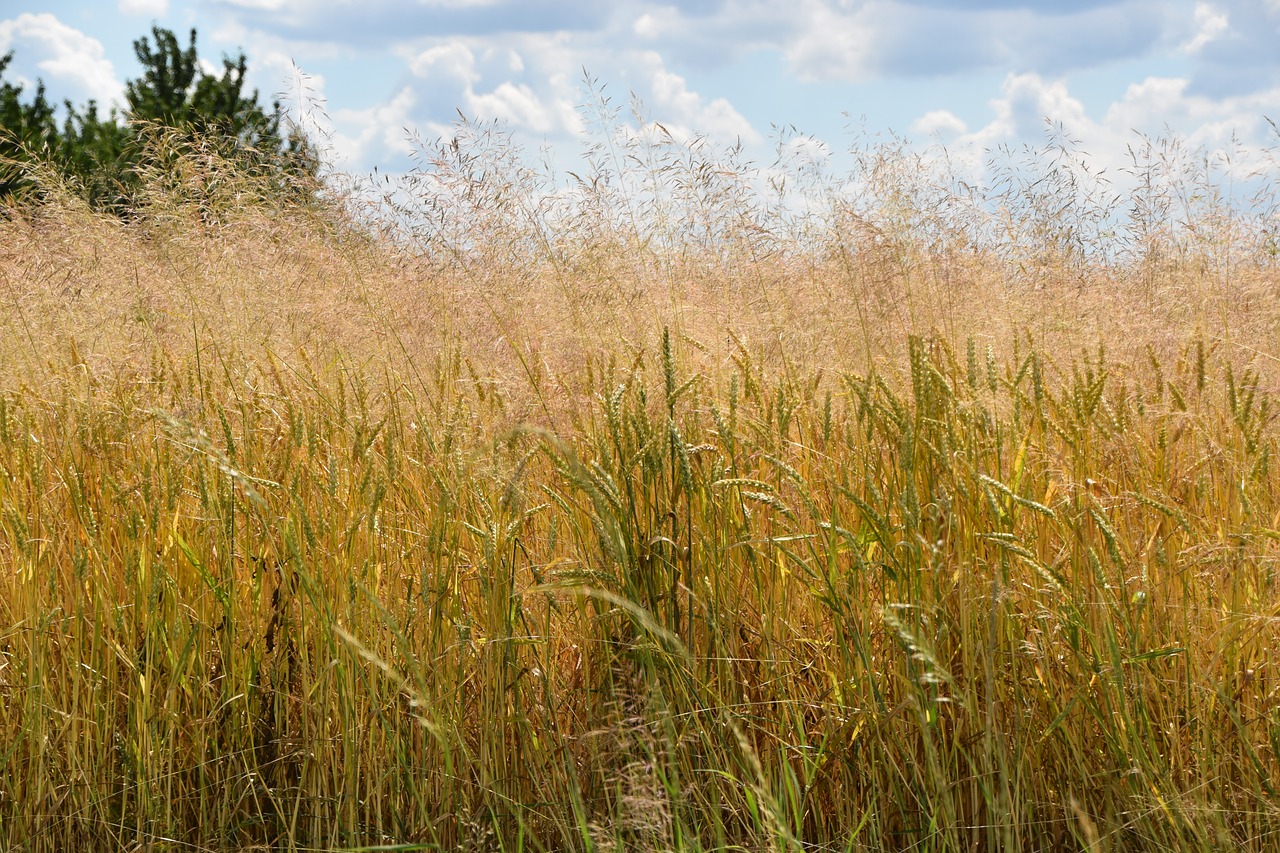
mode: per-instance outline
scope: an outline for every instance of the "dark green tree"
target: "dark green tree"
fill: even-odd
[[[150,39],[142,37],[132,44],[144,74],[126,84],[124,113],[113,110],[104,117],[92,100],[83,109],[66,102],[67,117],[59,129],[41,82],[31,103],[22,101],[23,88],[3,82],[3,73],[13,55],[0,60],[0,155],[19,162],[36,155],[55,165],[83,194],[93,206],[126,214],[134,205],[143,172],[166,168],[153,143],[158,134],[167,130],[214,147],[222,155],[258,172],[277,177],[279,192],[295,192],[314,183],[295,179],[315,177],[316,165],[303,138],[295,134],[282,135],[278,102],[267,112],[259,102],[258,91],[245,92],[246,56],[224,57],[221,73],[208,74],[200,66],[195,28],[184,48],[171,30],[153,26]],[[0,199],[13,195],[22,186],[22,178],[9,170],[0,174]]]
[[[90,100],[82,111],[68,101],[64,103],[68,114],[54,148],[54,162],[63,174],[71,179],[84,197],[95,207],[120,210],[128,203],[127,188],[131,181],[130,162],[127,156],[129,141],[129,127],[121,122],[115,109],[106,117],[100,116],[96,102]]]
[[[146,37],[134,41],[135,53],[144,70],[143,77],[126,84],[127,118],[132,123],[148,122],[169,127],[190,129],[198,134],[219,134],[243,146],[265,152],[277,152],[283,147],[279,131],[279,103],[274,104],[270,114],[260,106],[256,89],[246,96],[245,83],[247,60],[243,52],[235,59],[224,57],[222,75],[207,74],[200,67],[196,45],[197,31],[192,28],[188,47],[182,48],[173,32],[153,26],[154,50]]]
[[[22,102],[23,86],[11,84],[3,79],[4,73],[12,60],[14,54],[10,52],[0,58],[0,198],[12,195],[24,184],[16,169],[6,166],[3,162],[22,162],[28,158],[28,152],[52,152],[60,142],[54,108],[46,98],[43,83],[38,83],[34,98],[28,103]]]

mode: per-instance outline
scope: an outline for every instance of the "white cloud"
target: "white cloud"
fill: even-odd
[[[1209,3],[1200,1],[1196,3],[1194,15],[1195,27],[1195,34],[1182,48],[1185,53],[1195,54],[1201,51],[1206,45],[1222,36],[1229,28],[1229,16]]]
[[[500,120],[531,149],[544,140],[566,155],[579,148],[586,118],[578,107],[583,101],[582,68],[609,68],[606,86],[627,85],[643,104],[648,118],[659,123],[683,140],[701,134],[720,144],[759,144],[764,138],[726,97],[707,97],[692,88],[685,77],[669,69],[661,55],[653,51],[612,50],[609,45],[581,42],[566,34],[517,33],[494,36],[443,39],[394,49],[405,63],[406,76],[390,98],[373,107],[333,112],[333,144],[356,167],[388,164],[389,156],[398,159],[414,147],[406,138],[415,131],[426,141],[452,135],[456,110],[474,121]]]
[[[1204,146],[1209,152],[1229,150],[1234,147],[1233,138],[1252,145],[1274,145],[1274,136],[1264,116],[1280,117],[1280,86],[1223,98],[1195,93],[1184,78],[1149,78],[1140,83],[1129,86],[1123,97],[1109,108],[1104,119],[1105,124],[1116,132],[1129,128],[1151,135],[1160,134],[1165,127],[1172,129],[1193,145]]]
[[[650,41],[679,34],[683,31],[687,32],[690,22],[682,16],[678,9],[670,6],[649,8],[635,18],[631,26],[632,32],[637,36]]]
[[[475,51],[537,32],[547,35],[572,32],[578,67],[593,54],[603,55],[606,65],[587,65],[602,71],[619,55],[643,48],[658,50],[673,69],[721,67],[762,49],[784,55],[790,71],[803,81],[859,82],[886,77],[933,76],[992,69],[1053,75],[1110,62],[1140,59],[1162,51],[1194,55],[1232,35],[1236,21],[1254,41],[1275,36],[1252,23],[1269,7],[1280,8],[1278,0],[1097,0],[1088,3],[1048,4],[1038,1],[941,2],[937,0],[730,0],[658,3],[634,0],[603,4],[596,0],[422,0],[407,5],[378,0],[212,0],[234,17],[262,30],[348,47],[358,44],[404,45],[423,32],[440,45],[463,42]],[[154,3],[158,0],[120,0],[126,3]]]
[[[832,0],[795,0],[785,6],[775,4],[774,35],[759,34],[784,52],[792,71],[803,80],[857,82],[886,77],[926,77],[997,68],[1020,72],[1055,73],[1094,66],[1107,61],[1140,58],[1159,48],[1169,34],[1188,30],[1191,8],[1188,0],[1119,0],[1076,4],[994,3],[945,3],[934,0],[865,0],[861,2],[836,2]],[[720,19],[702,28],[708,35],[733,25],[732,20]]]
[[[303,5],[299,3],[291,3],[290,0],[223,0],[221,1],[230,5],[242,8],[275,12],[283,10],[292,6],[299,6]]]
[[[699,132],[724,142],[742,141],[747,144],[758,144],[764,138],[739,111],[725,98],[715,98],[708,101],[696,92],[690,90],[684,77],[668,70],[659,54],[650,52],[643,55],[641,62],[647,67],[651,99],[645,100],[654,118],[678,136],[689,138]]]
[[[518,48],[494,42],[453,40],[408,54],[408,70],[421,81],[413,83],[417,91],[428,85],[432,96],[449,98],[447,109],[455,107],[471,118],[503,121],[516,130],[530,131],[539,135],[556,135],[574,132],[578,123],[573,109],[572,92],[556,72],[558,48],[554,40],[532,38]],[[525,53],[534,67],[530,69]]]
[[[167,15],[169,11],[169,0],[119,0],[118,9],[122,14],[131,15],[138,15],[156,17]]]
[[[437,80],[441,74],[467,84],[475,84],[479,79],[476,68],[476,57],[470,48],[461,42],[456,41],[426,49],[411,58],[408,65],[410,72],[418,77],[430,80]]]
[[[1186,95],[1189,81],[1185,78],[1149,77],[1142,81],[1129,85],[1121,99],[1109,106],[1104,120],[1109,124],[1125,123],[1136,129],[1168,124],[1182,124],[1187,117],[1187,111],[1191,102]]]
[[[776,153],[779,160],[810,171],[820,171],[830,165],[832,153],[830,145],[825,141],[809,136],[792,136],[779,141]]]
[[[1045,141],[1046,120],[1060,123],[1067,136],[1077,141],[1093,172],[1105,170],[1114,184],[1123,187],[1131,162],[1128,149],[1141,143],[1141,137],[1154,138],[1173,135],[1192,148],[1203,148],[1205,155],[1221,157],[1230,152],[1241,175],[1262,163],[1262,148],[1275,142],[1264,115],[1280,116],[1280,87],[1224,99],[1194,94],[1187,79],[1151,77],[1129,86],[1120,99],[1111,104],[1095,119],[1065,81],[1047,79],[1035,74],[1011,74],[1004,80],[999,96],[988,102],[994,117],[970,132],[959,118],[941,110],[924,114],[913,124],[913,133],[941,130],[948,152],[964,172],[976,179],[990,153],[1002,146],[1039,145]],[[1245,162],[1252,155],[1258,162]]]
[[[967,129],[965,122],[953,113],[947,110],[934,110],[923,115],[914,122],[910,129],[913,134],[931,137],[936,136],[944,139],[966,133]]]
[[[61,22],[55,15],[48,13],[23,13],[16,18],[0,21],[0,53],[12,49],[20,56],[34,55],[40,57],[35,64],[42,77],[59,86],[71,89],[76,96],[92,98],[105,105],[120,99],[124,85],[116,78],[114,66],[106,57],[103,45],[97,40]]]
[[[332,116],[334,131],[332,142],[337,153],[354,165],[379,160],[386,151],[408,156],[415,149],[407,137],[407,129],[414,125],[413,110],[417,101],[413,88],[406,86],[398,91],[389,101],[366,109],[339,109]],[[376,144],[381,150],[374,151]]]
[[[486,119],[497,119],[538,134],[547,134],[561,129],[553,104],[548,104],[527,84],[504,81],[491,91],[478,93],[468,90],[466,97],[466,113]]]
[[[544,139],[567,152],[578,148],[582,68],[600,78],[617,105],[632,90],[649,115],[681,139],[704,133],[718,143],[740,139],[750,147],[765,141],[743,112],[742,86],[728,87],[732,100],[709,88],[726,71],[781,58],[785,79],[767,95],[795,90],[769,106],[773,118],[807,124],[820,92],[840,84],[912,78],[976,81],[1004,77],[983,119],[979,92],[971,88],[942,102],[924,103],[909,129],[919,142],[931,136],[980,165],[985,151],[1001,144],[1041,143],[1046,116],[1059,121],[1109,167],[1122,160],[1135,128],[1158,135],[1165,126],[1209,143],[1234,122],[1259,141],[1266,137],[1261,115],[1280,117],[1280,55],[1273,55],[1280,0],[1091,0],[1087,3],[1053,4],[1028,0],[738,0],[617,0],[427,0],[401,5],[383,0],[212,0],[237,27],[255,68],[287,75],[284,57],[330,62],[330,77],[346,84],[344,69],[372,57],[385,75],[388,56],[404,63],[367,87],[359,107],[335,114],[336,142],[362,164],[381,163],[407,149],[405,128],[447,136],[457,108],[473,119],[502,119],[529,146]],[[1112,69],[1123,75],[1146,59],[1177,69],[1178,75],[1141,79],[1117,96],[1127,77],[1098,83]],[[1092,72],[1088,88],[1067,83],[1081,70]],[[848,105],[826,101],[833,113]]]
[[[1068,137],[1079,142],[1081,150],[1087,153],[1091,168],[1114,173],[1125,164],[1126,144],[1132,140],[1132,129],[1119,117],[1109,117],[1102,122],[1091,119],[1083,102],[1071,93],[1066,82],[1029,74],[1009,74],[1002,83],[1000,95],[988,102],[994,116],[988,123],[971,131],[961,131],[950,136],[943,134],[943,141],[953,161],[970,180],[978,180],[988,157],[1002,146],[1017,147],[1024,144],[1039,147],[1045,140],[1047,121],[1061,126]],[[936,112],[921,117],[917,123],[943,125],[953,129],[966,127],[957,117],[941,115]]]
[[[660,34],[659,26],[653,14],[646,12],[636,19],[632,28],[634,33],[640,37],[653,38]]]
[[[876,29],[868,19],[871,6],[863,6],[850,15],[820,2],[807,2],[809,12],[800,18],[805,25],[802,31],[784,47],[785,54],[792,67],[803,80],[834,80],[859,81],[874,75],[873,43],[876,37]]]

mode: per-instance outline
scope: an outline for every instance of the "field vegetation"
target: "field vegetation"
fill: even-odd
[[[374,204],[370,188],[281,191],[280,178],[179,133],[155,132],[128,216],[95,212],[51,173],[27,166],[39,188],[0,217],[0,849],[13,850],[880,851],[1273,850],[1280,845],[1280,565],[1280,489],[1276,477],[1280,310],[1272,154],[1254,149],[1217,161],[1174,140],[1135,140],[1127,174],[1099,175],[1059,130],[1039,149],[993,153],[985,189],[963,181],[943,150],[856,136],[850,174],[830,174],[810,140],[781,132],[778,163],[764,165],[618,112],[597,92],[584,112],[595,130],[581,170],[557,179],[492,127],[461,123],[455,140],[422,148],[421,169]]]

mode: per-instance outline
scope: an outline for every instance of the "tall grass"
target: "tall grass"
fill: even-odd
[[[1009,165],[989,196],[976,200],[947,167],[893,140],[859,149],[858,195],[843,194],[794,137],[770,171],[618,114],[598,96],[599,142],[568,189],[532,168],[492,129],[464,127],[385,208],[384,231],[333,204],[273,206],[233,164],[183,154],[199,180],[154,185],[149,210],[128,224],[96,218],[55,194],[0,221],[6,337],[0,352],[0,840],[5,849],[878,850],[1268,850],[1280,843],[1280,685],[1275,668],[1280,497],[1274,474],[1277,303],[1265,205],[1210,204],[1211,168],[1169,178],[1174,141],[1134,158],[1147,183],[1116,202],[1091,189],[1062,139]],[[1182,220],[1151,212],[1178,197],[1209,207]]]

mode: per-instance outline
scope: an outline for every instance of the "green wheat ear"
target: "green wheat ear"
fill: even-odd
[[[631,120],[589,79],[584,118],[598,133],[570,189],[538,171],[499,128],[464,121],[377,212],[362,193],[300,208],[171,140],[172,169],[147,172],[149,206],[127,219],[97,216],[40,172],[46,189],[0,219],[0,849],[577,851],[1280,850],[1275,594],[1280,484],[1273,475],[1278,317],[1270,219],[1229,205],[1213,160],[1170,141],[1134,145],[1130,199],[1084,165],[1063,131],[1033,150],[992,154],[985,190],[897,139],[853,139],[853,176],[787,160],[800,140],[789,130],[767,176],[705,138],[685,141],[638,110]],[[224,208],[186,203],[204,187]]]

